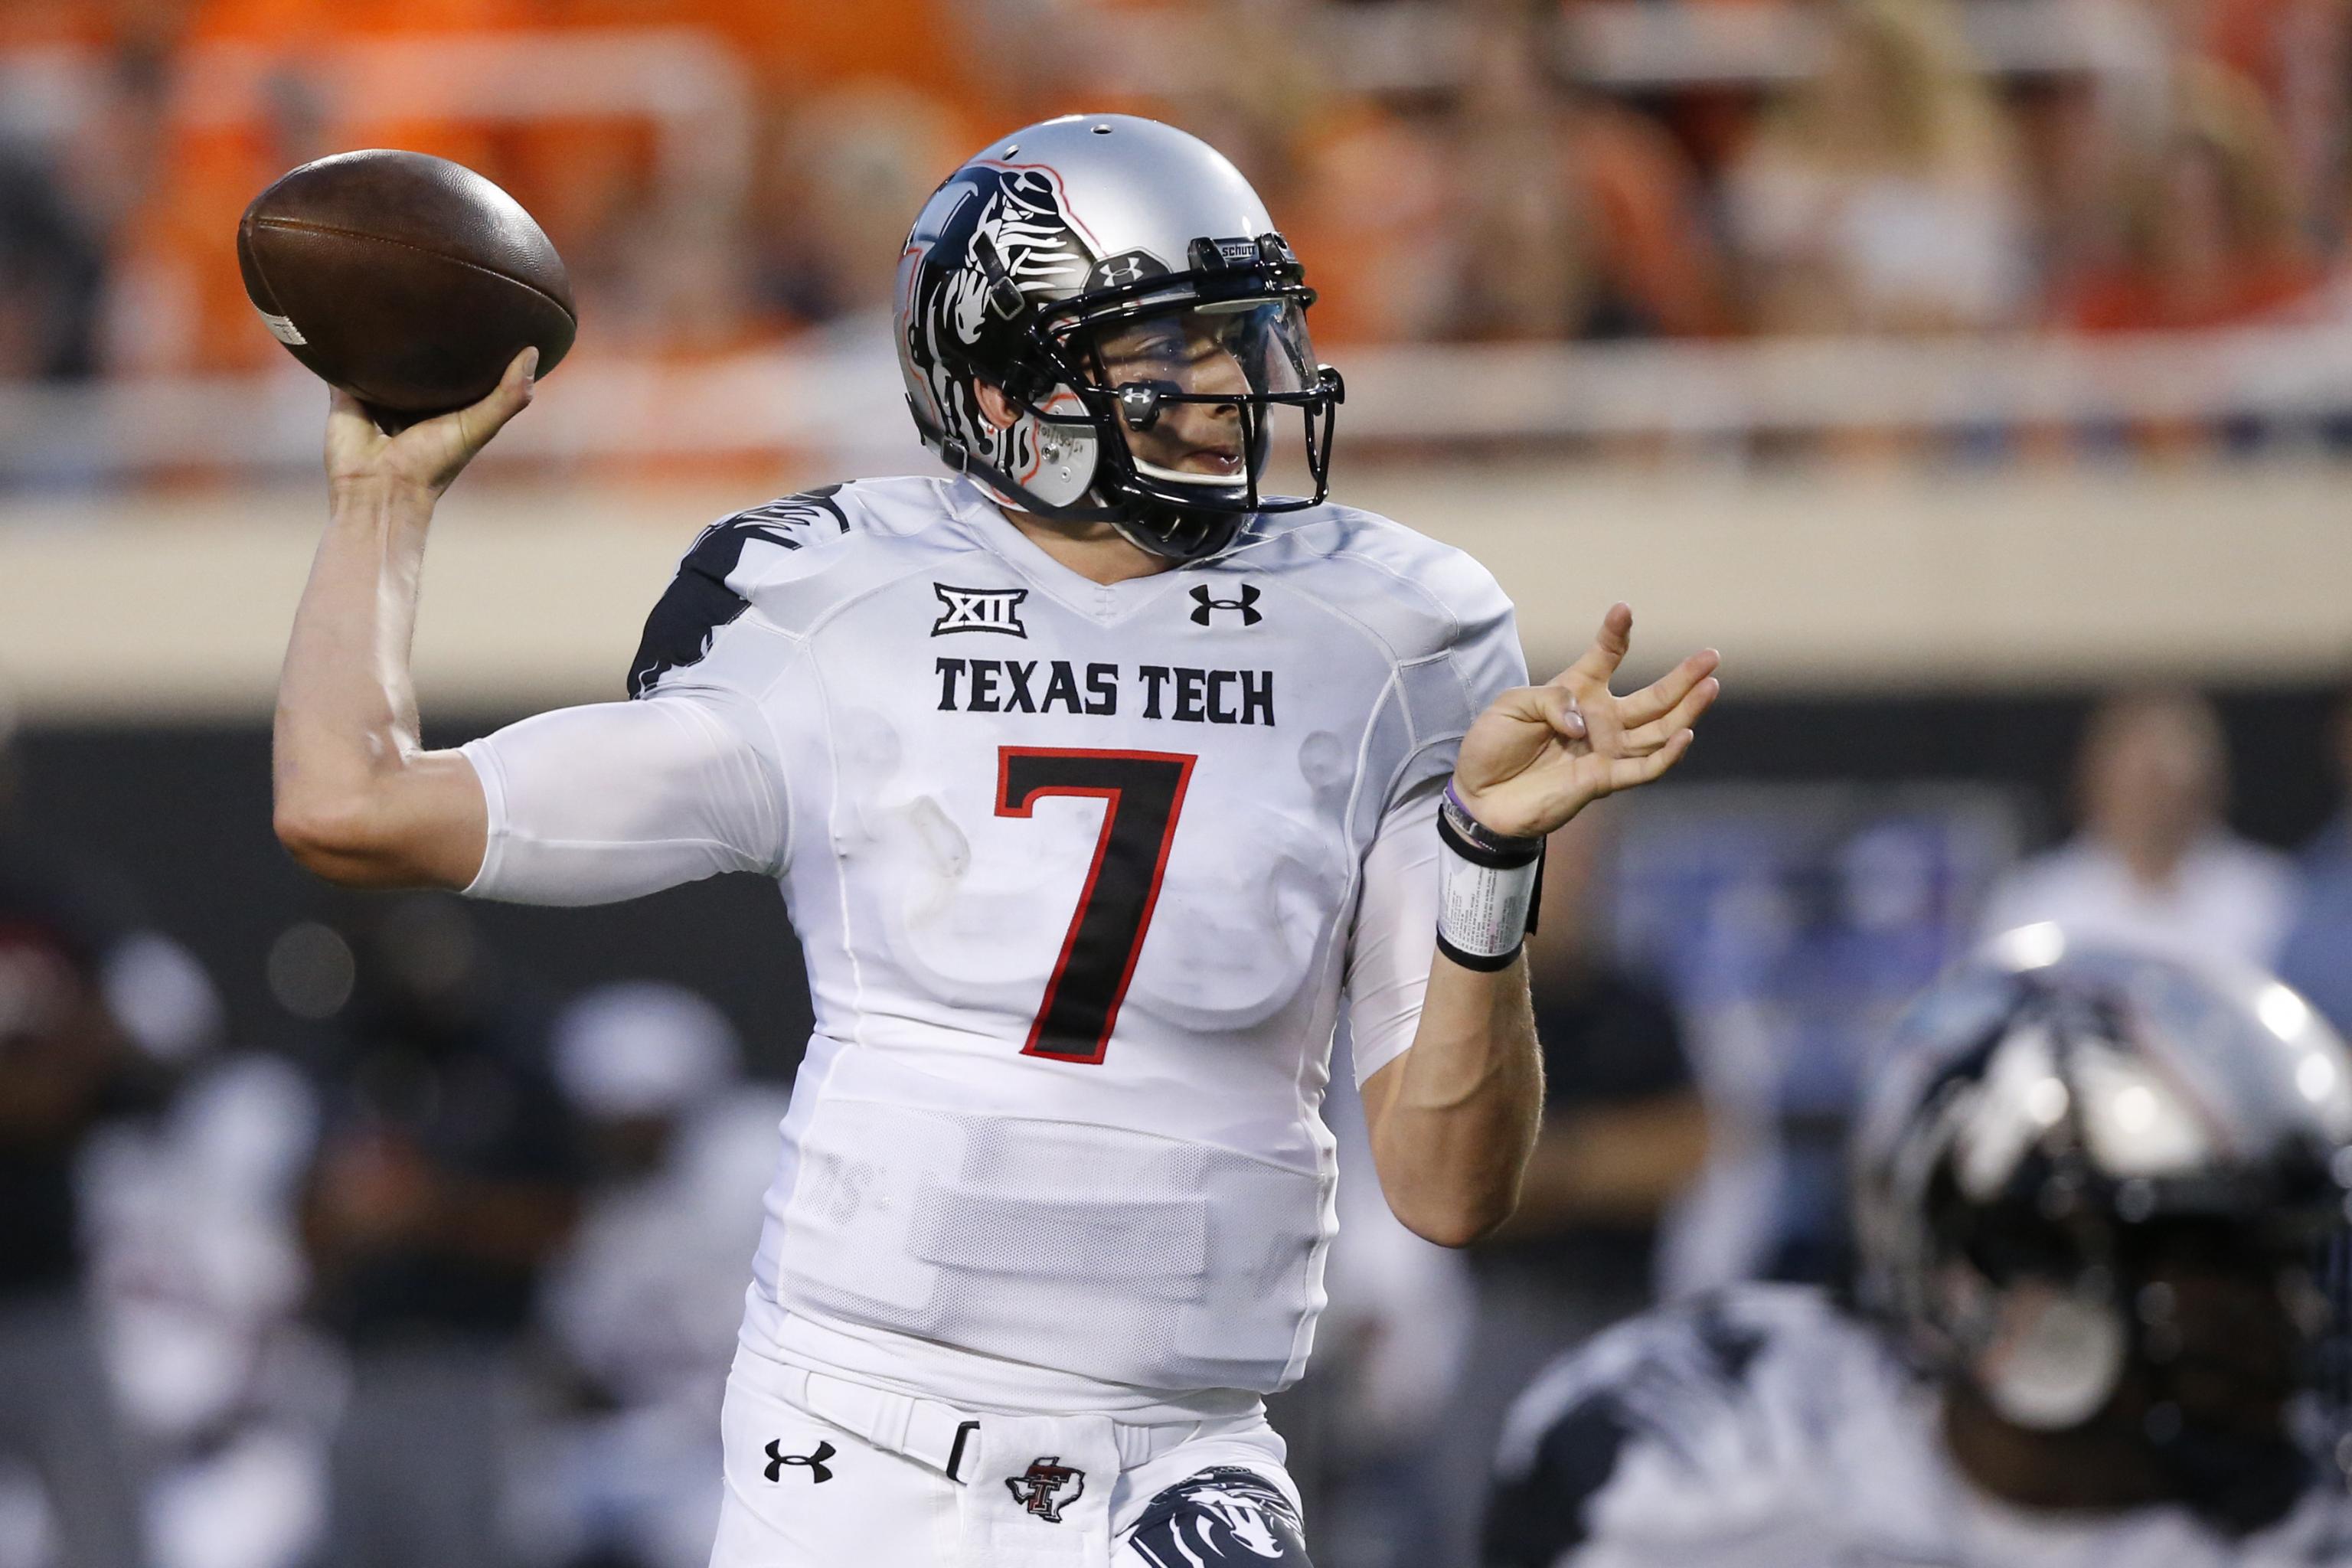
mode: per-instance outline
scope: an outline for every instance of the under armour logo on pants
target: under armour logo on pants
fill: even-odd
[[[821,1484],[830,1479],[833,1473],[824,1462],[835,1457],[836,1449],[827,1441],[821,1440],[814,1453],[810,1455],[787,1455],[780,1452],[780,1440],[770,1440],[765,1449],[770,1460],[765,1471],[766,1479],[772,1483],[779,1480],[784,1466],[806,1467],[810,1471],[814,1484]]]

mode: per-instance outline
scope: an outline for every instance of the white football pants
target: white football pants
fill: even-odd
[[[1016,1417],[971,1414],[843,1379],[802,1372],[741,1352],[729,1381],[721,1419],[726,1485],[711,1568],[1310,1568],[1300,1531],[1297,1492],[1284,1468],[1285,1444],[1260,1415],[1172,1426],[1137,1426],[1102,1416]]]

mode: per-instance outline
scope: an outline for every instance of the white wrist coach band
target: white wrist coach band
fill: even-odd
[[[1437,946],[1449,959],[1468,968],[1492,972],[1507,967],[1517,954],[1532,924],[1540,874],[1543,839],[1499,837],[1483,826],[1464,808],[1449,782],[1439,810],[1441,900],[1437,926]]]

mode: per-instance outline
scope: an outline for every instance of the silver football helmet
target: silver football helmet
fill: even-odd
[[[1925,1368],[1965,1379],[2011,1425],[2055,1432],[2122,1421],[2145,1435],[2185,1500],[2223,1521],[2251,1527],[2292,1500],[2309,1468],[2287,1426],[2295,1403],[2321,1387],[2333,1322],[2316,1272],[2344,1237],[2352,1169],[2352,1054],[2301,996],[2261,973],[2077,943],[2055,924],[2011,931],[1913,1005],[1859,1128],[1853,1161],[1860,1291]]]
[[[1057,118],[1013,133],[963,164],[928,200],[901,253],[894,320],[909,408],[926,445],[1008,503],[1049,518],[1109,521],[1139,546],[1176,560],[1200,560],[1226,548],[1252,514],[1318,505],[1326,495],[1336,405],[1344,395],[1339,373],[1314,361],[1304,316],[1315,295],[1256,194],[1226,159],[1197,138],[1157,121],[1118,114]],[[1275,419],[1286,408],[1301,416],[1312,496],[1272,499],[1260,492]]]

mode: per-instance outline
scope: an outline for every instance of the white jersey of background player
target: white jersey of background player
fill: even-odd
[[[1335,1026],[1350,1023],[1381,1183],[1401,1219],[1433,1240],[1465,1243],[1508,1213],[1540,1094],[1518,946],[1539,837],[1597,796],[1663,773],[1717,689],[1710,653],[1625,699],[1607,691],[1631,623],[1621,605],[1587,657],[1549,686],[1527,688],[1507,600],[1476,564],[1388,521],[1322,501],[1339,378],[1310,359],[1300,268],[1244,181],[1203,143],[1156,122],[1109,116],[1032,126],[956,171],[919,217],[900,267],[898,336],[916,423],[960,477],[859,481],[754,508],[705,532],[650,619],[626,703],[546,713],[449,754],[417,750],[404,650],[430,500],[530,392],[525,361],[484,405],[385,440],[339,403],[328,442],[336,508],[289,648],[278,739],[280,836],[313,868],[347,881],[431,883],[543,904],[607,901],[730,869],[777,877],[804,950],[817,1022],[798,1081],[723,1422],[729,1489],[714,1561],[726,1565],[1180,1563],[1306,1561],[1292,1489],[1258,1399],[1299,1376],[1310,1346],[1332,1214],[1333,1159],[1318,1110]],[[1309,499],[1261,493],[1276,423],[1303,422]]]
[[[1917,1007],[1859,1142],[1857,1227],[1865,1310],[1811,1287],[1749,1285],[1623,1323],[1553,1366],[1524,1397],[1506,1429],[1486,1531],[1486,1568],[1672,1568],[1718,1562],[1764,1568],[2293,1568],[2352,1564],[2352,1508],[2319,1411],[2305,1408],[2325,1334],[2343,1335],[2314,1286],[2315,1241],[2343,1229],[2352,1121],[2352,1056],[2300,999],[2263,977],[2204,975],[2168,960],[2094,951],[2056,957],[2042,926],[2017,958],[1947,980]]]

